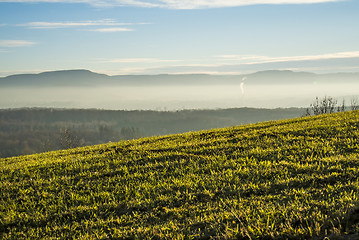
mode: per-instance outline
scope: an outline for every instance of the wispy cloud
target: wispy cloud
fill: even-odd
[[[194,9],[213,8],[234,7],[251,5],[266,4],[311,4],[331,2],[338,2],[344,0],[195,0],[197,1],[191,0],[2,0],[2,2],[50,2],[83,3],[87,3],[96,6],[126,6],[149,7],[154,7],[176,9]]]
[[[168,8],[173,9],[199,9],[212,8],[235,7],[246,6],[250,5],[269,4],[311,4],[316,3],[333,2],[337,2],[342,0],[240,0],[242,1],[236,0],[200,0],[196,1],[190,0],[164,0],[160,1],[150,1],[156,7]],[[137,1],[137,4],[139,4],[144,1]]]
[[[110,19],[102,19],[104,20],[86,21],[81,21],[75,22],[77,21],[59,22],[32,22],[21,24],[16,25],[18,26],[22,26],[27,27],[33,29],[49,29],[68,28],[89,27],[108,26],[106,27],[112,26],[110,27],[123,26],[135,25],[150,24],[148,23],[129,23],[117,22],[116,20]],[[117,28],[118,31],[122,28]]]
[[[20,47],[31,46],[37,43],[29,41],[21,40],[0,40],[0,47]]]
[[[181,60],[170,60],[166,59],[150,58],[120,58],[118,59],[112,59],[104,60],[100,60],[100,62],[107,63],[159,63],[174,62],[178,62]]]
[[[232,74],[245,71],[246,72],[255,71],[263,69],[286,69],[298,67],[302,65],[297,63],[305,63],[305,67],[313,65],[313,61],[317,61],[320,67],[317,69],[322,69],[330,65],[329,60],[351,59],[359,59],[359,51],[352,51],[350,52],[343,52],[313,55],[291,56],[286,56],[276,57],[260,55],[220,55],[203,59],[172,59],[150,58],[125,58],[103,59],[95,59],[95,63],[114,64],[121,64],[121,70],[126,68],[126,72],[131,73],[166,73],[170,73],[193,72],[199,73],[208,72],[226,74]]]
[[[91,29],[86,31],[102,32],[121,32],[134,31],[133,29],[125,28],[101,28],[97,29]]]
[[[114,59],[107,62],[120,63],[137,63],[138,68],[129,68],[125,70],[129,73],[144,74],[177,73],[200,73],[223,74],[239,74],[250,73],[263,70],[274,69],[288,70],[307,71],[321,72],[358,71],[359,51],[352,51],[350,52],[343,52],[323,54],[313,55],[289,56],[276,57],[257,55],[222,55],[204,59],[172,60],[165,60],[148,58],[120,59]],[[155,63],[150,65],[146,63]]]
[[[217,56],[220,60],[230,62],[237,62],[243,64],[258,64],[265,63],[286,62],[309,61],[323,60],[338,59],[355,58],[359,58],[359,51],[353,51],[349,52],[342,52],[325,54],[315,55],[293,56],[272,57],[255,55],[221,55]]]

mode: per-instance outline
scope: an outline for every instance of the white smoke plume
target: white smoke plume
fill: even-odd
[[[241,81],[242,81],[240,84],[241,93],[244,94],[244,81],[247,80],[247,77],[243,77]]]

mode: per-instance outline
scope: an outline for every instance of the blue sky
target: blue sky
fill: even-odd
[[[284,69],[322,73],[329,72],[359,72],[359,1],[355,0],[191,0],[57,0],[0,0],[0,77],[18,73],[33,73],[47,71],[69,69],[85,69],[110,75],[121,74],[201,73],[222,74],[239,74],[272,69]]]

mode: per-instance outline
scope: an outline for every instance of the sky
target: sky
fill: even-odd
[[[260,71],[276,69],[281,70],[308,71],[318,73],[345,72],[359,72],[359,0],[353,0],[0,0],[0,77],[14,74],[73,69],[85,69],[110,75],[131,74],[174,74],[197,73],[220,74],[244,74]]]

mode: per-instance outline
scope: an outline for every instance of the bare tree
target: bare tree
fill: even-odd
[[[132,127],[122,127],[120,133],[123,139],[124,139],[128,140],[137,138],[141,136],[140,130],[138,128]]]
[[[351,98],[351,110],[359,110],[359,101],[358,97],[355,97]]]
[[[345,100],[343,98],[342,103],[342,104],[337,106],[337,112],[344,112],[346,108],[345,104]]]
[[[78,147],[80,146],[80,142],[78,138],[68,129],[67,128],[65,129],[60,131],[60,138],[59,140],[61,148],[66,149]]]
[[[47,140],[44,140],[42,144],[42,148],[43,152],[47,152],[51,150],[52,148],[53,150],[53,147],[50,140],[49,139],[45,139]]]
[[[342,105],[337,105],[337,100],[331,97],[327,96],[323,97],[325,98],[319,99],[317,96],[316,99],[311,105],[310,103],[310,107],[306,109],[306,113],[304,115],[308,116],[313,115],[318,115],[322,114],[338,112],[345,111],[345,103],[343,99]]]

